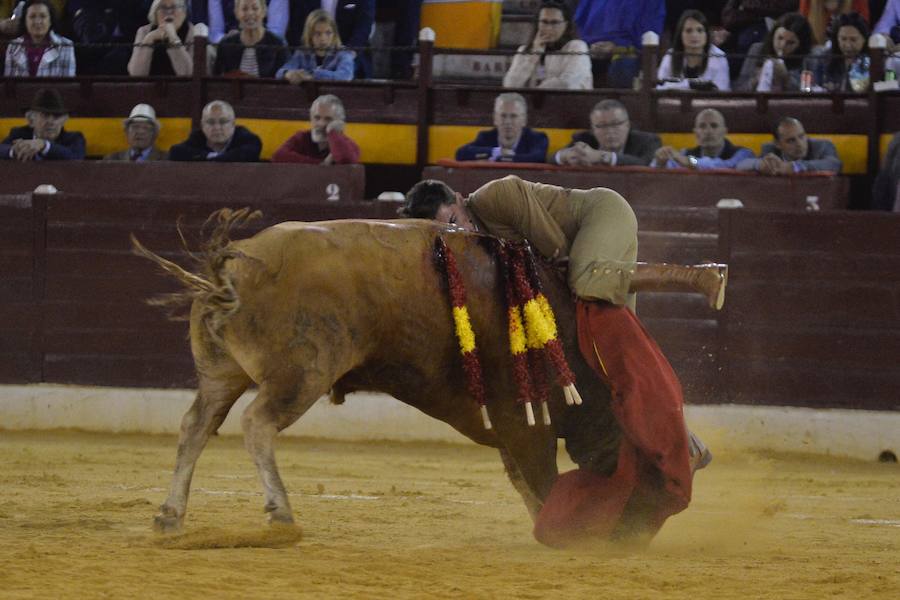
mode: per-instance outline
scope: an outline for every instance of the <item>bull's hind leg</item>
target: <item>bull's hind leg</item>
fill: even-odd
[[[173,532],[181,529],[186,508],[192,476],[197,461],[210,436],[219,428],[233,405],[250,383],[249,377],[230,359],[224,359],[213,369],[198,373],[199,381],[198,392],[192,405],[182,420],[175,470],[169,495],[154,520],[154,529],[163,532]]]
[[[331,385],[316,377],[304,378],[301,373],[301,380],[280,381],[268,379],[260,387],[260,391],[256,398],[247,408],[241,418],[245,439],[245,446],[251,455],[258,470],[265,495],[265,510],[268,514],[270,522],[293,523],[293,515],[286,491],[277,469],[274,452],[274,441],[275,435],[295,422],[323,395],[330,389]]]

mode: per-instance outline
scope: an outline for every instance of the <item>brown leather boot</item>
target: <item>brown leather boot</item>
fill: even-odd
[[[718,310],[724,305],[724,298],[727,281],[727,265],[715,263],[707,263],[689,266],[660,263],[637,263],[635,272],[631,279],[630,292],[653,291],[678,291],[697,292],[705,295],[710,306]]]

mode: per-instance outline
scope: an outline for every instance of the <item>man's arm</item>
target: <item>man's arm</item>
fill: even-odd
[[[205,138],[201,131],[193,131],[186,141],[172,146],[169,151],[169,160],[176,161],[206,161],[209,151],[205,146]]]
[[[291,137],[278,148],[272,156],[271,162],[311,164],[320,164],[322,159],[311,154],[311,141],[309,137],[309,133],[305,131],[300,131]]]
[[[658,135],[652,133],[642,132],[634,132],[633,137],[635,141],[631,144],[626,144],[625,151],[616,154],[615,165],[624,166],[649,166],[656,152],[661,146],[661,141]],[[630,134],[629,140],[630,142],[632,137]]]
[[[260,138],[245,128],[236,128],[232,142],[227,150],[210,160],[217,162],[258,162],[262,148],[262,144]]]
[[[743,160],[754,157],[753,152],[746,148],[739,148],[731,158],[726,159],[707,157],[701,157],[697,158],[696,167],[699,170],[714,169],[735,169]]]
[[[486,160],[490,159],[494,147],[498,145],[497,135],[494,130],[479,132],[474,141],[459,148],[456,153],[455,157],[457,161]]]
[[[515,162],[542,163],[546,162],[546,157],[549,141],[547,135],[542,132],[527,130],[523,130],[522,138],[516,148],[516,151],[512,159]]]
[[[84,159],[86,152],[85,147],[86,145],[84,136],[79,132],[66,132],[58,141],[50,142],[49,148],[43,155],[44,159],[55,160],[79,160]]]
[[[816,143],[813,147],[813,157],[809,160],[804,160],[794,161],[796,165],[795,171],[828,171],[840,173],[842,168],[842,162],[839,158],[834,144],[828,140],[811,140],[810,144]]]
[[[359,162],[360,156],[360,150],[357,144],[350,138],[341,132],[335,131],[331,131],[327,134],[329,147],[334,164],[355,164]]]

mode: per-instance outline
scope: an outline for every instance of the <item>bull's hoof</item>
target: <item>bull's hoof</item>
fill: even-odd
[[[294,525],[294,520],[291,513],[278,510],[275,510],[268,512],[268,520],[269,524],[274,526],[281,525]]]
[[[160,514],[155,516],[153,522],[153,527],[154,531],[164,534],[173,534],[182,531],[183,517],[179,517],[174,510],[166,506],[162,506]]]

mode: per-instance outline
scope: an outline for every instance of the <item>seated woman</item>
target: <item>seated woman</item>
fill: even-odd
[[[868,90],[870,78],[869,74],[870,60],[868,47],[869,29],[864,18],[858,13],[852,12],[839,15],[833,20],[832,25],[830,50],[823,57],[817,76],[817,85],[829,91],[863,92]]]
[[[660,63],[657,74],[658,84],[656,89],[717,89],[723,91],[730,91],[729,67],[725,53],[710,41],[708,22],[702,11],[688,10],[681,15],[673,35],[673,47],[666,54]]]
[[[557,2],[545,2],[537,13],[534,33],[529,43],[519,47],[510,67],[503,80],[503,87],[531,87],[573,89],[591,89],[593,85],[591,62],[586,43],[577,38],[567,5]]]
[[[777,20],[763,42],[759,42],[751,46],[750,51],[743,64],[740,75],[734,87],[738,91],[796,91],[800,89],[800,75],[803,68],[804,59],[810,52],[812,45],[812,31],[807,19],[798,13],[786,13]]]
[[[277,71],[276,78],[286,78],[291,84],[297,84],[307,80],[336,80],[345,81],[352,80],[354,75],[354,52],[342,48],[342,44],[335,21],[328,12],[318,8],[310,13],[305,22],[302,38],[303,47],[294,52],[290,60]]]
[[[23,18],[19,19],[18,36],[10,42],[6,49],[4,72],[4,77],[70,77],[76,74],[76,62],[72,41],[55,33],[56,17],[55,11],[48,0],[27,0],[23,12]]]
[[[798,12],[808,19],[813,32],[814,44],[818,46],[825,45],[830,37],[830,23],[839,15],[854,12],[859,13],[868,24],[869,18],[869,0],[800,0]]]
[[[128,66],[128,72],[131,76],[166,75],[190,76],[193,72],[192,50],[194,34],[194,27],[187,19],[185,0],[154,0],[148,12],[148,24],[138,29],[134,41],[135,45]]]
[[[260,77],[273,78],[278,69],[289,58],[285,40],[266,30],[264,24],[267,8],[265,0],[237,0],[234,11],[238,21],[239,30],[222,38],[219,44],[213,71],[215,75]]]

